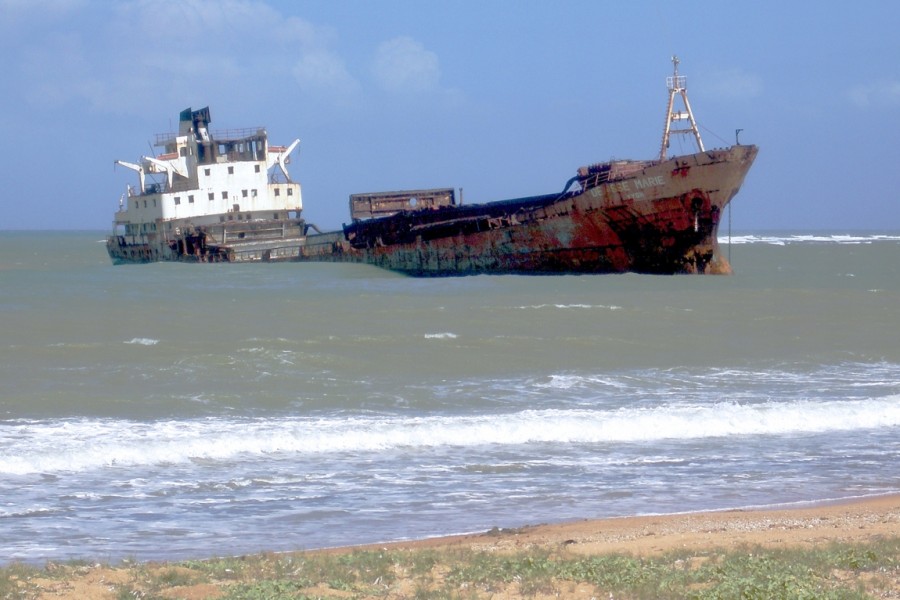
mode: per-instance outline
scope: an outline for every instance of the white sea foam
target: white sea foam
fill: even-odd
[[[428,333],[424,334],[424,339],[455,339],[459,336],[451,332],[442,332],[440,333]]]
[[[560,389],[565,390],[582,388],[587,386],[598,387],[608,387],[618,389],[625,389],[629,387],[625,382],[617,380],[611,377],[606,377],[588,376],[568,374],[560,374],[556,375],[551,375],[548,381],[535,383],[535,387],[539,389],[543,388]]]
[[[556,304],[543,303],[545,304],[529,305],[523,305],[516,308],[523,310],[542,309],[550,308],[561,309],[593,309],[595,308],[611,310],[621,310],[622,306],[612,305],[574,304]]]
[[[126,344],[151,346],[159,343],[159,340],[150,338],[132,338],[131,340],[124,342]]]
[[[216,419],[146,423],[111,420],[82,420],[59,423],[8,423],[0,438],[0,473],[16,475],[138,466],[168,465],[201,461],[225,461],[256,456],[295,458],[305,455],[340,452],[376,452],[407,448],[461,447],[490,445],[643,443],[661,440],[770,435],[776,436],[900,427],[900,395],[856,401],[688,404],[608,410],[527,410],[513,413],[470,416],[398,417],[234,420]],[[15,441],[29,438],[27,447]]]
[[[885,234],[868,234],[862,235],[840,234],[791,234],[779,235],[745,234],[746,235],[720,236],[719,243],[744,244],[762,244],[777,245],[800,244],[841,244],[845,245],[864,244],[870,244],[876,242],[900,242],[900,236]]]
[[[60,511],[57,509],[42,507],[30,507],[16,510],[10,510],[0,509],[0,518],[25,517],[46,516]]]

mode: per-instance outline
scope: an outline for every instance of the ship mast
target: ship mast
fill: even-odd
[[[667,77],[668,101],[665,127],[660,152],[660,160],[665,161],[671,134],[677,134],[683,135],[693,134],[700,152],[704,151],[703,143],[687,97],[686,86],[686,77],[678,74],[679,58],[673,55],[672,60],[674,67],[674,76]],[[689,120],[690,128],[675,129],[671,128],[673,121]],[[680,95],[683,103],[683,110],[673,111],[676,93]]]

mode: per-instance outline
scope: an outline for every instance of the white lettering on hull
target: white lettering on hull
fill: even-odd
[[[611,192],[620,194],[624,200],[635,200],[644,199],[646,196],[642,190],[648,190],[651,188],[663,186],[667,183],[664,174],[659,176],[639,178],[629,180],[609,182],[604,186],[591,189],[590,194],[594,197],[599,197],[604,189]],[[631,189],[633,184],[635,189]]]
[[[635,187],[638,189],[646,189],[652,187],[665,185],[665,180],[664,176],[660,175],[654,177],[638,178],[634,180]]]

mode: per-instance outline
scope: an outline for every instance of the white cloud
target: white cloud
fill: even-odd
[[[404,36],[387,41],[379,45],[376,52],[372,72],[378,85],[387,91],[401,93],[408,92],[412,93],[429,91],[437,89],[441,76],[438,57],[435,53],[428,50],[419,42]]]
[[[330,28],[316,26],[298,17],[286,17],[260,0],[136,0],[111,5],[87,3],[79,16],[97,24],[90,32],[61,33],[57,28],[41,27],[18,44],[23,91],[28,100],[44,106],[59,106],[73,100],[84,100],[94,109],[106,112],[142,113],[170,103],[217,102],[225,98],[237,103],[250,104],[295,93],[325,101],[343,100],[359,86],[347,70],[341,57],[332,48],[336,36]],[[53,0],[61,5],[78,6],[75,0]]]
[[[312,90],[329,90],[335,94],[343,96],[357,92],[359,87],[357,82],[347,71],[342,60],[336,54],[321,50],[304,53],[297,61],[292,70],[293,75],[301,87],[301,92]]]
[[[703,85],[704,89],[721,98],[731,99],[736,98],[754,98],[760,96],[763,90],[763,81],[758,75],[747,73],[739,69],[724,70],[712,75],[710,83]]]
[[[173,39],[197,45],[228,46],[235,45],[242,46],[251,41],[258,43],[269,35],[280,20],[278,13],[268,6],[256,0],[134,0],[114,5],[117,14],[116,25],[129,27],[123,31],[129,35],[152,36],[146,39],[155,44],[169,44]],[[255,27],[262,27],[249,40],[246,35]]]
[[[895,106],[900,104],[900,81],[890,81],[884,80],[872,84],[858,85],[847,91],[846,95],[853,104],[860,108],[868,108],[874,106],[878,107],[887,106]]]
[[[50,18],[62,18],[67,13],[78,8],[84,4],[85,0],[0,0],[0,10],[4,15],[4,20],[18,18],[38,17],[43,19]]]

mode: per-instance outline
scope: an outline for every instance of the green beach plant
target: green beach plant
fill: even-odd
[[[642,558],[625,554],[575,555],[563,549],[556,551],[538,548],[509,553],[465,549],[379,550],[260,555],[165,564],[127,562],[115,569],[125,572],[116,588],[116,597],[125,600],[179,597],[175,590],[201,584],[219,590],[215,596],[224,600],[410,598],[418,600],[460,600],[489,598],[497,594],[513,598],[548,596],[565,597],[569,591],[586,586],[598,597],[637,600],[663,597],[675,600],[852,600],[880,597],[897,589],[900,579],[900,536],[863,543],[835,543],[809,548],[765,549],[757,546],[726,550],[714,548],[691,554],[680,551]],[[0,600],[15,600],[38,597],[49,583],[75,579],[100,566],[51,565],[41,568],[13,563],[0,569]]]

